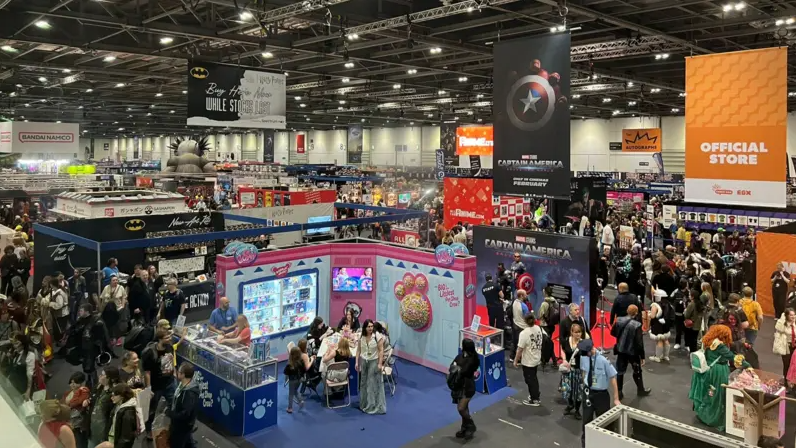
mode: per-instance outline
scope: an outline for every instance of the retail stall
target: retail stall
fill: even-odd
[[[55,212],[73,218],[131,217],[136,216],[170,214],[187,211],[185,204],[185,197],[179,194],[148,190],[125,190],[127,191],[73,192],[63,193],[57,196]]]
[[[328,222],[334,221],[335,211],[333,203],[315,203],[312,204],[266,207],[233,210],[225,211],[229,220],[239,220],[243,217],[254,218],[267,221],[265,225],[276,226],[291,224],[298,224]],[[332,227],[325,227],[303,231],[281,232],[272,235],[272,243],[279,247],[289,246],[302,242],[304,236],[332,235]]]
[[[242,208],[267,207],[289,205],[300,205],[318,203],[334,203],[338,195],[335,190],[318,190],[302,189],[286,186],[281,189],[272,189],[249,187],[242,186],[238,188],[237,197],[238,205]]]

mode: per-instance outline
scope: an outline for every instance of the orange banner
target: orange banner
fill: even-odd
[[[662,148],[661,128],[648,128],[646,129],[623,129],[622,134],[622,152],[648,152],[650,153],[661,152]]]
[[[781,47],[690,57],[686,59],[686,153],[685,160],[686,196],[687,201],[714,203],[785,207],[785,185],[787,170],[787,47]]]
[[[456,155],[493,155],[493,126],[469,126],[467,127],[458,127],[456,131],[457,136]]]
[[[757,291],[757,300],[761,305],[765,315],[774,316],[774,309],[772,293],[772,277],[777,269],[777,264],[782,263],[785,269],[790,275],[792,279],[796,277],[796,235],[762,232],[756,235],[757,245],[756,279]]]

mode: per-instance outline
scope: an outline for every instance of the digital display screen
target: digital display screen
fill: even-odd
[[[364,291],[369,292],[373,290],[373,268],[335,267],[332,271],[332,290],[338,292],[351,292]]]
[[[253,339],[309,326],[317,314],[317,273],[313,272],[288,277],[247,284],[242,287],[241,311],[249,320]]]
[[[405,204],[409,203],[411,198],[411,194],[409,193],[403,193],[398,195],[398,203]]]
[[[310,224],[324,222],[332,222],[332,216],[316,216],[314,217],[309,217],[308,222]],[[331,227],[325,227],[321,228],[308,229],[306,232],[308,234],[314,234],[327,233],[331,232]]]

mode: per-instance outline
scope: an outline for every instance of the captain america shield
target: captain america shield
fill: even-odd
[[[515,82],[510,89],[506,99],[508,117],[514,126],[525,131],[535,131],[545,126],[551,118],[555,110],[555,93],[547,79],[538,75],[526,75]]]
[[[518,288],[526,291],[527,292],[533,291],[534,285],[535,284],[534,279],[532,275],[528,273],[522,273],[517,279],[517,284]]]

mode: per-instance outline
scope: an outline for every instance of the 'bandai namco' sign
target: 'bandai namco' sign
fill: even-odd
[[[646,129],[623,129],[622,134],[622,152],[661,152],[662,148],[661,128],[648,128]]]

